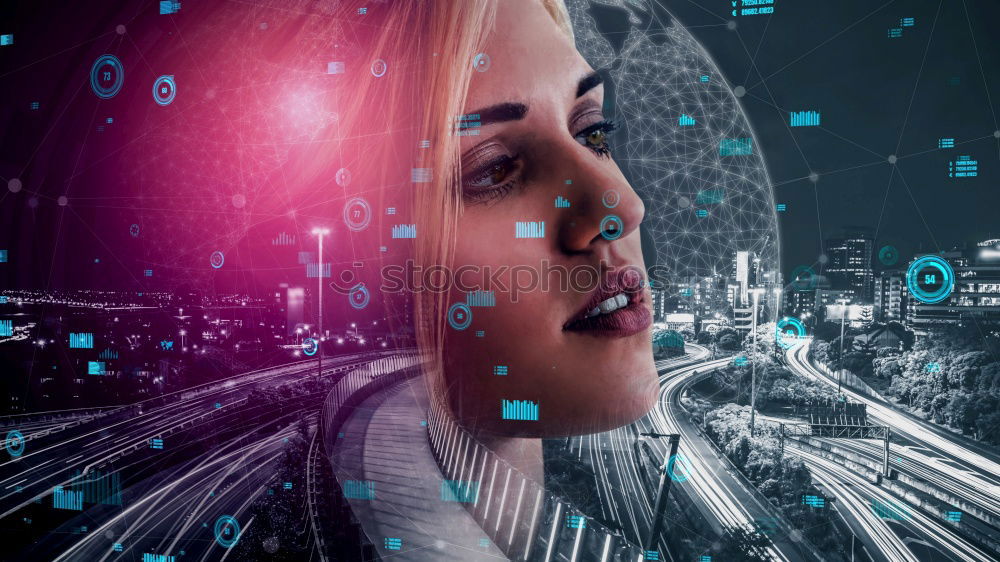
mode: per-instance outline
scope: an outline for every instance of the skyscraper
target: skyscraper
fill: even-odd
[[[841,237],[827,239],[824,243],[825,253],[829,260],[824,271],[831,281],[833,288],[852,291],[858,304],[871,304],[874,299],[874,274],[873,267],[874,233],[868,228],[853,228],[845,231]]]

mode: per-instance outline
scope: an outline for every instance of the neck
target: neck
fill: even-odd
[[[542,441],[538,438],[520,438],[481,434],[474,436],[477,441],[491,451],[498,457],[508,463],[522,474],[540,485],[544,485],[544,470],[542,448]]]

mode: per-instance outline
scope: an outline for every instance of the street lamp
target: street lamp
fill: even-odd
[[[645,550],[655,550],[662,527],[671,483],[673,479],[673,473],[671,460],[676,459],[680,434],[661,434],[657,432],[640,433],[641,437],[663,438],[669,438],[669,451],[659,471],[660,475],[653,513],[654,519],[645,546]]]
[[[753,296],[752,321],[752,353],[756,356],[757,331],[756,333],[759,297],[766,291],[762,288],[753,288],[750,291]],[[755,378],[756,366],[756,357],[751,358],[751,406],[750,431],[751,437],[754,433],[755,425],[755,412],[756,390],[757,390]]]
[[[318,291],[318,345],[318,377],[322,377],[323,335],[322,313],[323,307],[322,291],[323,281],[323,237],[330,234],[329,228],[321,227],[317,227],[312,229],[312,234],[317,236],[318,242],[317,267]]]
[[[838,358],[838,370],[837,374],[838,390],[838,396],[841,396],[841,385],[842,373],[844,366],[843,348],[844,344],[844,340],[845,322],[847,314],[847,304],[849,300],[845,298],[839,298],[835,300],[841,305],[841,313],[842,317],[840,337],[840,352]]]

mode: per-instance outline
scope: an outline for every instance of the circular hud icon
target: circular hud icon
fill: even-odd
[[[113,55],[105,54],[98,58],[94,63],[91,69],[90,76],[90,80],[92,89],[97,96],[104,99],[108,99],[113,97],[121,90],[124,79],[124,69],[119,59]]]
[[[478,53],[473,59],[472,65],[475,70],[479,72],[483,72],[487,71],[490,67],[491,61],[490,56],[484,53]]]
[[[603,218],[600,226],[602,236],[608,240],[617,240],[622,234],[624,229],[622,220],[617,215],[609,215]]]
[[[176,95],[176,84],[173,75],[165,75],[160,77],[154,82],[153,89],[153,97],[155,102],[162,106],[169,105],[174,99]]]
[[[806,328],[799,319],[791,317],[784,317],[776,323],[775,338],[777,343],[784,349],[790,349],[800,344],[802,339],[807,335]]]
[[[233,516],[227,515],[223,515],[218,518],[214,526],[214,536],[219,545],[225,548],[229,548],[235,545],[239,538],[240,534],[240,527],[238,522]]]
[[[312,338],[306,338],[302,343],[303,353],[308,356],[312,356],[316,354],[319,348],[319,346],[316,340]]]
[[[224,254],[220,251],[216,251],[211,254],[210,259],[210,263],[212,267],[218,269],[222,267],[224,263]]]
[[[386,73],[387,69],[387,63],[382,59],[376,59],[371,65],[371,72],[374,77],[382,77]]]
[[[943,301],[950,296],[954,288],[955,274],[950,264],[943,258],[933,255],[928,255],[919,258],[910,264],[906,274],[907,286],[912,296],[922,303],[932,304]]]
[[[472,316],[472,312],[470,308],[467,304],[459,302],[450,306],[448,313],[448,321],[451,327],[456,330],[464,330],[471,325]]]
[[[363,309],[370,303],[370,294],[364,283],[360,283],[349,291],[348,296],[352,307],[356,309]]]
[[[343,214],[343,218],[345,223],[350,230],[357,232],[365,229],[370,223],[372,216],[371,209],[367,201],[362,198],[357,197],[348,200],[344,207]]]
[[[22,455],[25,449],[25,441],[23,436],[18,430],[11,430],[6,437],[6,447],[8,452],[11,457],[18,457]]]
[[[887,245],[880,248],[878,256],[880,261],[883,265],[892,266],[898,262],[899,256],[898,250],[893,245]]]

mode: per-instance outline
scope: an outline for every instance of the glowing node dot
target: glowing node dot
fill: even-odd
[[[57,204],[60,206],[66,206],[68,203],[68,198],[65,196],[59,196],[57,200]]]
[[[746,92],[746,88],[741,85],[734,88],[733,92],[736,97],[741,97],[745,96]]]
[[[815,172],[810,172],[809,177],[808,175],[809,180],[813,183],[817,183],[819,179],[819,174]]]
[[[126,31],[126,27],[124,25],[120,24],[116,26],[116,33],[120,35],[124,35]]]
[[[240,209],[238,208],[243,208],[246,204],[246,199],[244,195],[240,194],[237,194],[232,196],[231,202],[234,207]]]
[[[15,193],[19,192],[22,188],[22,183],[20,179],[16,178],[13,178],[8,181],[8,188],[10,192]]]
[[[893,164],[897,163],[897,159],[896,155],[889,155],[887,159],[888,163]]]
[[[728,30],[732,31],[737,29],[737,22],[733,20],[731,20],[727,22],[726,26]]]

